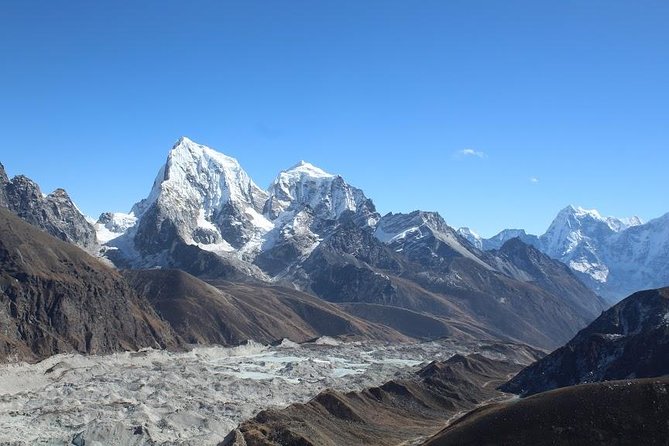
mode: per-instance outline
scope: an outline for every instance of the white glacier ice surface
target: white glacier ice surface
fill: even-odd
[[[75,437],[89,444],[138,445],[217,444],[240,422],[253,416],[262,409],[308,401],[326,387],[344,391],[360,390],[415,371],[417,366],[436,359],[444,360],[456,353],[469,353],[477,348],[443,341],[414,344],[389,345],[369,342],[343,343],[330,338],[323,338],[315,343],[298,345],[287,340],[274,348],[255,343],[236,347],[194,347],[190,352],[171,352],[155,350],[86,356],[75,354],[56,355],[36,364],[14,363],[0,365],[0,443],[69,445]]]

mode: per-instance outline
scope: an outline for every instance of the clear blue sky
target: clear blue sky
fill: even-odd
[[[522,227],[542,233],[558,210],[570,203],[596,208],[608,215],[637,214],[646,219],[669,212],[669,1],[469,1],[177,1],[0,1],[0,158],[11,175],[23,173],[38,181],[46,192],[64,186],[82,210],[93,217],[105,210],[127,211],[134,202],[147,195],[154,177],[173,142],[182,134],[237,158],[259,185],[266,187],[277,173],[303,158],[345,178],[372,197],[380,211],[438,210],[452,226],[468,225],[489,236],[506,227]],[[458,154],[467,149],[482,156]]]

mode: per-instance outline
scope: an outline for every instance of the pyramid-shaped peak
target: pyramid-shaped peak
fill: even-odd
[[[173,146],[168,155],[168,165],[177,164],[188,164],[202,160],[206,161],[205,166],[212,161],[216,164],[232,169],[236,171],[240,170],[239,162],[234,158],[205,145],[200,144],[192,140],[185,136],[181,136]]]
[[[335,176],[312,164],[306,161],[302,160],[287,170],[281,173],[286,174],[300,176],[305,176],[315,178],[331,178]]]

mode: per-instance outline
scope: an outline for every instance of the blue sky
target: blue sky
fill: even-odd
[[[506,227],[522,227],[542,233],[559,209],[571,203],[596,208],[606,215],[656,217],[669,211],[667,168],[669,161],[669,1],[368,1],[108,1],[5,1],[0,2],[0,128],[2,135],[0,158],[10,175],[24,173],[39,182],[45,191],[64,186],[82,210],[93,217],[106,210],[127,210],[148,192],[154,177],[174,141],[182,134],[237,158],[259,185],[266,187],[277,173],[303,158],[360,186],[382,211],[437,210],[454,226],[468,225],[489,236]]]

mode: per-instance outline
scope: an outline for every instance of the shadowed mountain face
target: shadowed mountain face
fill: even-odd
[[[555,295],[562,297],[567,305],[571,307],[576,313],[598,316],[608,305],[604,299],[598,296],[579,280],[573,272],[564,264],[547,256],[533,246],[524,242],[518,238],[513,238],[507,242],[497,251],[493,252],[496,265],[500,271],[518,280],[533,284]]]
[[[96,248],[97,242],[95,229],[85,218],[77,208],[63,189],[57,189],[49,195],[43,196],[38,185],[26,177],[19,175],[9,180],[1,163],[0,165],[0,207],[7,208],[24,220],[57,238],[77,245],[87,250],[91,251]]]
[[[343,336],[390,341],[405,341],[409,338],[392,329],[357,318],[326,302],[313,296],[293,289],[219,281],[207,283],[179,270],[130,270],[123,273],[133,288],[148,299],[160,315],[168,321],[180,336],[190,343],[234,345],[250,339],[260,342],[269,343],[285,338],[298,342],[302,342],[321,336]]]
[[[605,312],[586,328],[581,331],[567,344],[524,370],[501,388],[506,391],[528,395],[556,388],[587,382],[603,381],[619,379],[651,377],[669,374],[669,288],[635,293]]]
[[[12,354],[29,360],[69,351],[101,353],[146,347],[162,348],[179,346],[180,342],[172,330],[153,310],[150,305],[132,290],[118,273],[75,246],[61,241],[25,222],[5,209],[0,209],[0,325],[3,329],[0,335],[0,359]]]
[[[252,419],[243,423],[223,441],[224,446],[289,445],[342,445],[347,444],[386,445],[409,444],[404,442],[433,434],[447,424],[448,419],[481,403],[502,396],[494,387],[521,366],[514,363],[489,359],[479,355],[462,356],[456,355],[443,362],[433,362],[413,375],[387,382],[381,386],[344,394],[328,390],[321,393],[306,404],[294,404],[282,410],[264,410]]]
[[[486,406],[471,412],[428,441],[425,446],[541,445],[666,445],[669,437],[669,377],[587,384],[546,392],[518,401]]]
[[[330,301],[339,303],[360,316],[379,321],[381,316],[387,315],[384,321],[401,331],[412,328],[400,324],[390,317],[391,312],[407,311],[432,319],[438,319],[457,330],[517,340],[546,348],[554,348],[567,340],[590,320],[599,315],[606,303],[581,284],[567,268],[519,241],[521,247],[515,253],[512,247],[498,255],[483,253],[473,248],[466,249],[457,234],[433,214],[418,214],[393,215],[392,224],[381,221],[376,236],[367,228],[362,228],[351,221],[341,220],[332,233],[313,250],[309,257],[292,270],[289,279],[302,288]],[[431,325],[435,331],[443,333],[438,323]],[[386,307],[376,313],[369,311],[372,307]],[[448,321],[461,321],[454,325]]]

